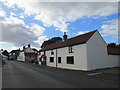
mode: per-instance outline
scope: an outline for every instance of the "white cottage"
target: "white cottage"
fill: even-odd
[[[0,52],[0,60],[7,60],[9,58],[7,56],[3,55],[1,49]]]
[[[24,52],[23,50],[19,52],[19,56],[17,57],[17,61],[25,61],[25,57]]]
[[[113,51],[115,50],[108,50],[106,42],[103,39],[100,34],[96,29],[95,31],[89,32],[85,34],[81,35],[68,39],[67,40],[67,35],[64,35],[64,41],[52,44],[45,47],[40,50],[39,63],[40,65],[43,61],[46,62],[46,65],[49,66],[60,68],[70,69],[79,70],[84,70],[86,71],[96,69],[112,67],[118,67],[118,55],[116,54],[119,54],[117,50],[114,53]],[[44,65],[43,63],[42,65]]]
[[[37,61],[37,50],[36,49],[32,49],[30,46],[30,43],[26,49],[25,46],[22,48],[24,49],[19,52],[19,56],[17,58],[18,61],[26,61],[31,62],[33,59],[33,61]]]

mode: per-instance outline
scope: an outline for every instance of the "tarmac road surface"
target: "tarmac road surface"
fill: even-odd
[[[34,65],[26,63],[14,61],[6,61],[6,65],[3,66],[2,71],[2,88],[117,88],[119,87],[115,84],[108,82],[91,78],[88,77],[83,75],[78,75],[80,74],[67,70],[69,71],[55,69],[51,68],[47,68],[36,65]]]

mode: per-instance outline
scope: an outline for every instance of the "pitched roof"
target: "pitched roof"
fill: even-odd
[[[13,50],[9,53],[13,53],[21,51],[19,50],[18,48],[17,50]]]
[[[112,48],[108,47],[107,50],[108,50],[108,54],[115,55],[120,55],[120,49],[116,48]]]
[[[37,51],[39,51],[37,49],[33,48],[32,49],[32,50]]]
[[[27,49],[29,48],[24,48],[26,49],[23,49],[19,52],[22,52],[26,50]]]
[[[34,53],[25,53],[26,56],[36,56],[38,54]]]
[[[41,49],[40,51],[44,51],[58,48],[69,46],[80,44],[86,43],[97,30],[95,30],[90,32],[89,32],[75,37],[68,39],[64,41],[55,43],[47,46]]]

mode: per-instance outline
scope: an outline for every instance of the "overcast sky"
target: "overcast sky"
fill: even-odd
[[[110,2],[103,2],[106,0],[103,0],[100,2],[101,0],[92,0],[84,2],[78,0],[74,0],[77,2],[66,2],[62,0],[62,2],[58,2],[57,0],[46,0],[46,2],[42,2],[42,0],[0,0],[0,37],[1,35],[0,42],[0,48],[6,49],[9,51],[13,49],[23,48],[21,46],[26,45],[30,43],[34,48],[40,49],[40,44],[41,46],[42,42],[50,38],[60,36],[58,37],[62,37],[63,33],[63,32],[67,32],[68,37],[70,38],[84,33],[98,29],[98,30],[108,44],[113,42],[118,43],[118,0],[114,0],[117,2],[113,2],[113,0],[108,0]],[[56,1],[57,2],[52,2],[52,1]],[[73,0],[68,0],[71,1]]]

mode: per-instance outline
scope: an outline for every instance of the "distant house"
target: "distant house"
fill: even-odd
[[[119,53],[118,50],[107,48],[107,44],[103,39],[99,32],[96,30],[74,37],[69,39],[68,40],[66,35],[62,36],[64,37],[64,41],[52,44],[47,46],[43,48],[39,51],[39,64],[41,65],[45,65],[54,67],[59,68],[71,69],[78,70],[84,70],[86,71],[96,69],[112,67],[118,67],[118,55],[120,55],[120,51]]]
[[[25,57],[24,52],[22,49],[19,53],[19,56],[17,57],[17,61],[25,61]]]
[[[19,55],[20,49],[16,49],[18,50],[12,50],[9,54],[9,58],[13,60],[17,60],[17,58]]]
[[[4,60],[8,59],[8,56],[4,55],[3,54],[4,51],[1,51],[0,49],[0,60]]]
[[[27,48],[23,47],[23,50],[21,50],[18,57],[17,58],[18,61],[22,61],[33,62],[37,62],[37,50],[36,49],[32,49],[30,46],[30,43]]]
[[[8,59],[9,57],[9,52],[7,50],[3,50],[2,53],[3,55],[7,56]]]

